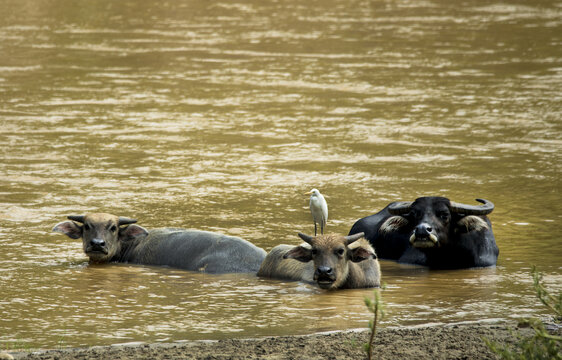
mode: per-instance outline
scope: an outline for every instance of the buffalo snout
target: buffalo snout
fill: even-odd
[[[431,226],[427,223],[422,223],[418,225],[417,225],[415,229],[415,233],[416,237],[425,238],[425,237],[429,237],[429,235],[433,230]]]
[[[93,238],[90,243],[92,247],[104,247],[106,245],[105,241],[101,238]]]
[[[321,282],[327,282],[332,283],[337,280],[336,279],[336,275],[334,273],[334,269],[328,266],[319,266],[314,273],[314,280],[315,280],[320,283]]]
[[[410,238],[410,242],[414,247],[421,248],[432,248],[430,247],[440,246],[439,242],[439,238],[436,233],[434,228],[428,223],[422,222],[415,227],[413,232]]]
[[[321,287],[329,287],[335,282],[336,278],[336,276],[332,268],[327,266],[320,266],[316,268],[314,275],[314,279],[318,284]]]
[[[105,240],[101,238],[97,237],[98,238],[92,238],[89,243],[89,245],[86,251],[88,253],[92,253],[92,252],[108,254],[108,248],[107,248]]]

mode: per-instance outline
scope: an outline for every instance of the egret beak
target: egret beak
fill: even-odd
[[[307,195],[311,195],[312,193],[312,191],[310,191],[303,194]]]

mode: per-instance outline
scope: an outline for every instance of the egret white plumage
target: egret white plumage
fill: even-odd
[[[310,199],[310,204],[309,204],[315,228],[315,237],[317,234],[317,224],[320,224],[321,234],[323,234],[324,228],[327,222],[328,216],[328,206],[326,201],[323,195],[316,189],[312,189],[312,190],[306,194],[311,194]]]

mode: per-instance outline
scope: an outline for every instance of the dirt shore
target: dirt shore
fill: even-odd
[[[360,359],[367,358],[362,345],[368,341],[368,330],[316,334],[305,336],[287,336],[250,339],[232,339],[216,341],[194,341],[159,344],[124,345],[39,351],[30,353],[10,353],[16,359],[58,359],[62,360],[71,359],[230,359]],[[485,337],[500,343],[514,343],[514,338],[508,329],[510,328],[523,335],[531,335],[531,329],[517,329],[515,324],[495,323],[469,323],[461,324],[417,327],[411,328],[382,328],[377,331],[374,352],[376,359],[496,359],[481,339]]]

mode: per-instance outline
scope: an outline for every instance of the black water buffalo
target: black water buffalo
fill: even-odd
[[[476,199],[484,205],[475,206],[456,203],[444,197],[421,197],[412,202],[393,202],[376,214],[360,219],[351,227],[350,234],[364,232],[367,238],[375,248],[377,255],[381,258],[391,259],[399,262],[423,265],[433,268],[442,268],[447,269],[491,266],[496,264],[499,251],[496,245],[490,222],[486,215],[493,211],[494,205],[489,200]]]
[[[283,245],[278,245],[271,250],[262,264],[257,276],[273,278],[317,283],[320,288],[333,290],[343,288],[363,288],[380,286],[380,268],[373,248],[363,237],[363,233],[346,236],[331,234],[314,237],[299,233],[299,237],[307,243],[299,246]]]
[[[266,255],[264,250],[243,239],[204,231],[165,228],[148,231],[142,227],[134,224],[136,220],[103,213],[75,216],[69,216],[70,221],[61,222],[54,227],[53,231],[62,233],[74,239],[82,238],[84,251],[92,263],[123,262],[150,265],[161,265],[195,271],[210,273],[253,273],[257,272]]]

